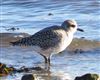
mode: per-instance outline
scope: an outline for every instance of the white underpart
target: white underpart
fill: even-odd
[[[70,32],[69,31],[66,35],[66,32],[63,30],[57,30],[59,31],[55,31],[58,32],[60,34],[62,34],[62,38],[61,41],[57,46],[49,48],[49,49],[42,50],[44,49],[42,49],[38,46],[33,46],[33,50],[36,51],[36,52],[41,54],[47,57],[48,57],[52,54],[56,54],[66,49],[67,47],[71,42],[73,38],[73,34]]]
[[[71,33],[66,34],[66,32],[61,30],[59,30],[59,34],[62,34],[63,37],[62,37],[61,41],[58,46],[57,48],[56,46],[54,52],[55,54],[61,52],[67,48],[71,42],[73,38],[73,34]]]

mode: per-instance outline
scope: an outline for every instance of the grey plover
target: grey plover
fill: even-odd
[[[53,25],[55,26],[48,27],[41,30],[33,35],[32,35],[28,37],[22,38],[22,39],[15,42],[10,42],[13,44],[11,45],[24,46],[32,46],[33,50],[40,54],[40,55],[44,57],[45,61],[46,64],[50,64],[50,58],[52,54],[56,54],[60,52],[61,52],[66,49],[66,48],[71,42],[73,38],[73,34],[77,31],[76,30],[84,32],[83,31],[83,30],[79,28],[77,28],[77,24],[75,20],[65,20],[62,24],[61,26]]]

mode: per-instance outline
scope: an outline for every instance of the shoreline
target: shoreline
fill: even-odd
[[[98,49],[99,48],[100,50],[100,42],[98,41],[87,40],[84,38],[74,38],[71,44],[69,45],[65,51],[65,53],[68,51],[72,52],[73,54],[73,52],[76,53],[81,53],[83,50],[83,53],[86,51]],[[15,55],[18,51],[17,52],[18,48],[14,47],[13,46],[13,49],[10,44],[10,42],[18,40],[24,37],[28,37],[30,35],[26,33],[0,33],[0,46],[1,50],[3,48],[8,48],[7,50],[10,51],[8,50],[9,48],[10,46],[11,48],[9,49],[12,50],[15,48],[14,56],[17,56]],[[55,72],[51,74],[51,78],[55,80],[54,78],[60,79],[61,77],[61,80],[65,77],[66,79],[66,77],[62,75],[66,75],[68,73],[60,73],[58,70],[58,73],[55,73]],[[37,77],[42,77],[43,79],[48,80],[44,78],[48,78],[47,74],[46,76],[45,74],[46,74],[45,70],[41,71],[42,70],[38,70],[40,71],[40,75],[37,70],[32,72],[35,73],[33,74],[37,76],[36,77],[39,76]],[[72,74],[71,75],[72,71],[70,74],[69,73],[67,77],[68,79],[69,80],[71,79],[69,78],[76,78],[74,77],[78,78],[82,78],[80,76],[76,77],[76,75]],[[25,70],[26,70],[26,68],[30,70],[31,72],[30,67],[26,67],[28,66],[24,67],[22,71],[23,73],[25,67]],[[29,72],[24,72],[25,73],[27,74]],[[6,75],[9,76],[9,73]],[[17,58],[20,59],[21,61],[21,58]],[[17,70],[22,69],[20,68]],[[20,75],[22,74],[17,73]],[[28,50],[29,50],[29,49],[27,46]],[[17,64],[20,65],[20,64],[21,63]],[[38,69],[40,69],[39,66]],[[20,52],[23,53],[25,52]],[[3,63],[5,64],[4,61]],[[14,68],[15,70],[15,65]],[[6,53],[6,51],[4,52]],[[10,54],[8,52],[7,53]],[[23,55],[22,53],[21,55]],[[13,57],[12,55],[11,57]],[[14,60],[13,58],[12,60]],[[23,60],[22,62],[24,62]],[[3,73],[2,75],[4,75]]]
[[[71,43],[67,48],[68,51],[75,51],[77,49],[85,51],[92,50],[98,48],[100,48],[100,41],[88,40],[87,40],[84,38],[74,38],[72,42]],[[0,33],[0,47],[7,47],[11,46],[10,43],[11,42],[16,41],[24,37],[28,37],[30,35],[26,33]]]

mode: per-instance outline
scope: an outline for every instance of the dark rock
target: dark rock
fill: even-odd
[[[81,37],[81,39],[84,39],[86,37]]]
[[[38,71],[44,70],[40,67],[34,67],[30,69]]]
[[[12,27],[7,29],[6,28],[4,29],[8,31],[13,30],[11,31],[19,30],[19,28]]]
[[[74,78],[76,79],[74,80],[100,80],[99,77],[99,75],[97,74],[93,74],[89,73],[82,76]]]
[[[48,13],[48,16],[54,15],[52,13]]]
[[[18,30],[19,30],[19,28],[15,28]]]
[[[15,31],[17,29],[15,27],[11,27],[11,28],[5,30],[9,31],[10,30]]]
[[[23,78],[20,80],[35,80],[35,78],[33,74],[27,74],[21,77]]]
[[[76,53],[82,53],[85,52],[81,49],[77,49],[73,52]]]

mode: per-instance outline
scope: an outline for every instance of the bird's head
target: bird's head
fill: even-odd
[[[68,31],[72,32],[70,33],[75,33],[77,30],[83,32],[85,31],[79,28],[77,28],[77,22],[74,20],[65,20],[62,24],[61,26]]]

